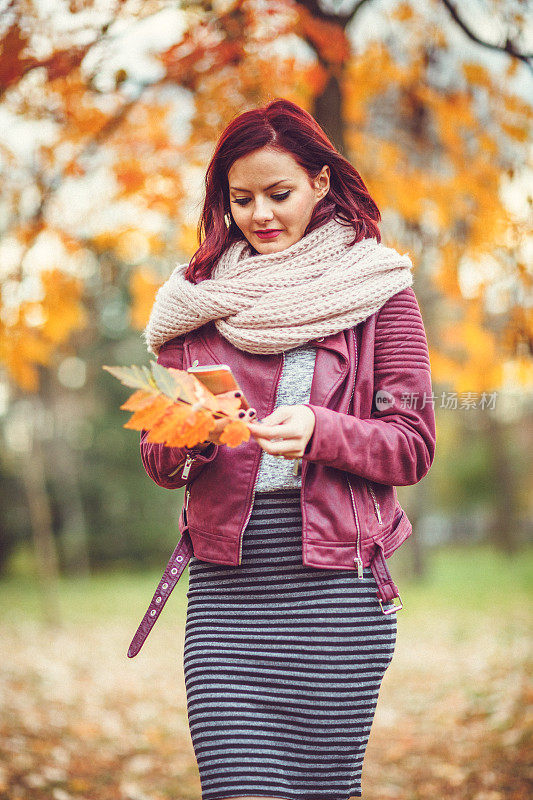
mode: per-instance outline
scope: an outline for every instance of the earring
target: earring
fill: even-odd
[[[224,216],[224,221],[227,228],[229,228],[231,225],[231,217],[229,213],[226,213]]]

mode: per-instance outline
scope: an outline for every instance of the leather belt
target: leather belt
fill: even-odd
[[[391,576],[384,554],[383,544],[376,542],[375,549],[370,564],[378,589],[377,593],[378,599],[381,609],[384,614],[390,614],[404,607],[403,606],[398,589]],[[388,605],[386,609],[383,606],[383,602],[389,603],[397,599],[399,604]]]
[[[183,573],[188,562],[193,554],[193,548],[188,528],[185,528],[179,541],[170,558],[147,610],[133,638],[126,655],[131,658],[137,655],[159,616],[162,609]]]
[[[159,616],[162,609],[183,573],[188,562],[193,554],[193,549],[188,526],[186,526],[178,543],[172,554],[160,580],[149,606],[133,638],[127,653],[129,658],[136,656],[140,650]],[[377,597],[383,614],[389,614],[403,607],[396,585],[392,579],[385,559],[382,545],[377,543],[370,565],[378,587]],[[389,602],[397,598],[400,604],[383,608],[383,602]]]

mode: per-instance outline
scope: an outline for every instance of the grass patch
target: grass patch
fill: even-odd
[[[527,605],[533,594],[533,547],[526,547],[511,556],[503,554],[490,545],[465,545],[435,549],[427,557],[427,571],[424,577],[416,580],[407,575],[401,576],[405,569],[401,563],[397,581],[394,571],[394,558],[406,555],[400,549],[388,561],[391,572],[402,593],[402,598],[415,610],[430,605],[441,610],[452,605],[464,610],[481,611],[505,611],[522,604]]]
[[[530,609],[533,585],[533,547],[524,548],[513,556],[501,554],[488,544],[433,549],[427,553],[427,570],[423,579],[416,579],[408,574],[407,551],[401,548],[388,559],[390,571],[399,588],[404,606],[403,616],[427,615],[428,611],[495,614],[526,613]],[[79,622],[94,619],[140,619],[153,595],[164,566],[160,569],[143,572],[109,571],[96,573],[88,578],[62,577],[58,589],[59,607],[64,621]],[[13,622],[15,618],[39,619],[42,615],[41,591],[38,579],[32,576],[6,578],[0,582],[0,602]],[[167,609],[185,618],[187,602],[188,574],[187,568],[167,604]]]

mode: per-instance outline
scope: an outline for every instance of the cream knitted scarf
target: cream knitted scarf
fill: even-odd
[[[226,249],[215,265],[209,279],[194,285],[182,276],[188,264],[178,265],[157,292],[148,324],[143,333],[149,351],[156,355],[164,342],[213,320],[220,334],[240,350],[260,354],[278,353],[298,346],[320,336],[326,336],[354,326],[379,310],[388,298],[413,283],[412,263],[409,257],[368,237],[349,248],[348,243],[354,236],[354,229],[333,218],[281,252],[254,255],[247,240],[236,241]]]

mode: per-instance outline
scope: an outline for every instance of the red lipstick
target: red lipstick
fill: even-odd
[[[273,239],[277,237],[282,230],[276,229],[267,229],[265,230],[256,230],[255,233],[259,238],[264,239]]]

